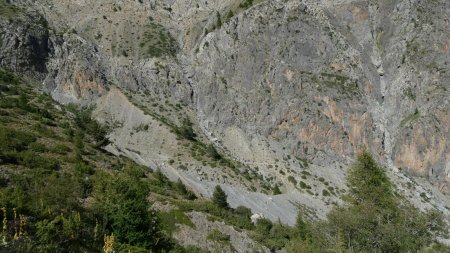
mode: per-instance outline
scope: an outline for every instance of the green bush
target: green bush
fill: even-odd
[[[79,174],[80,175],[92,175],[94,173],[94,169],[89,165],[82,161],[77,161],[79,162],[75,163],[74,168],[75,172]]]
[[[82,226],[81,217],[79,213],[74,213],[67,217],[67,218],[62,215],[58,215],[51,220],[47,219],[40,221],[36,223],[37,251],[40,252],[60,252],[67,251],[76,251],[83,250],[83,247],[77,243],[82,235]]]
[[[17,77],[15,75],[8,71],[1,69],[0,70],[0,82],[8,84],[13,84],[15,85],[19,83],[19,81]]]
[[[253,5],[253,1],[255,0],[245,0],[241,3],[240,3],[239,7],[242,8],[246,9],[252,6]]]
[[[92,108],[84,108],[80,110],[74,109],[76,108],[71,107],[71,111],[75,114],[75,123],[77,127],[89,135],[92,136],[98,147],[103,146],[108,144],[107,138],[108,130],[103,126],[93,119],[91,115],[92,113]]]
[[[207,149],[207,153],[209,157],[210,157],[214,160],[218,160],[222,159],[222,156],[220,155],[212,144],[208,145]]]
[[[303,181],[300,181],[300,188],[303,189],[310,189],[312,188]]]
[[[176,133],[183,138],[189,140],[195,140],[196,135],[192,127],[192,123],[187,119],[188,118],[184,119],[181,126],[177,128],[176,129]]]
[[[195,194],[188,190],[187,189],[186,187],[180,179],[178,179],[175,183],[171,183],[173,184],[173,188],[175,189],[183,196],[187,199],[192,200],[196,199],[196,198]]]
[[[137,178],[123,173],[119,175],[106,172],[99,170],[94,174],[93,195],[95,199],[94,208],[100,219],[105,221],[106,228],[109,232],[108,234],[114,233],[119,242],[139,246],[146,248],[155,248],[160,237],[158,235],[158,218],[155,211],[148,212],[149,206],[147,199],[147,195],[148,189],[144,183]]]
[[[265,218],[263,219],[258,219],[256,223],[256,230],[259,234],[263,235],[265,234],[269,234],[271,229],[273,225],[271,221],[269,219],[265,219]]]
[[[273,189],[273,195],[277,195],[282,194],[281,190],[279,189],[278,185],[275,185]]]
[[[292,183],[293,185],[297,185],[297,181],[293,176],[289,176],[288,179],[288,181]]]
[[[247,219],[251,219],[250,218],[252,214],[252,212],[250,208],[249,208],[241,205],[235,208],[237,209],[234,209],[234,213],[236,213],[238,215]]]

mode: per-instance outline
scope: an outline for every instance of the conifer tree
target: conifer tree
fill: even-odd
[[[228,209],[229,207],[227,200],[227,196],[226,194],[219,185],[217,185],[213,194],[212,201],[218,206],[225,209]]]
[[[370,203],[377,207],[384,208],[392,207],[397,204],[392,190],[392,185],[382,168],[375,161],[367,150],[364,150],[358,155],[357,159],[350,169],[349,174],[347,178],[350,192],[350,203],[357,205],[365,203]]]

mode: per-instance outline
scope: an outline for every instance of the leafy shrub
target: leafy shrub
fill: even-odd
[[[273,195],[277,195],[282,194],[281,190],[279,189],[278,185],[275,185],[273,189]]]
[[[297,185],[297,181],[293,176],[289,176],[288,179],[288,181],[292,183],[293,185]]]
[[[180,179],[179,179],[174,183],[172,183],[175,189],[182,195],[186,197],[186,199],[190,199],[191,200],[196,199],[196,198],[195,194],[190,191],[188,191],[186,187]]]
[[[311,189],[311,187],[304,182],[302,181],[300,181],[300,188],[303,189]]]
[[[207,149],[207,153],[209,157],[210,157],[214,160],[220,160],[222,157],[217,151],[213,145],[211,144],[209,145],[208,145]]]
[[[328,190],[324,189],[322,191],[322,195],[325,196],[330,196],[330,192]]]
[[[228,224],[239,228],[253,230],[254,226],[249,218],[236,213],[230,209],[225,209],[221,208],[215,204],[211,201],[203,200],[190,201],[192,202],[181,201],[176,203],[179,208],[185,212],[194,211],[202,212],[207,213],[212,215],[216,218],[220,218],[224,220],[226,224]]]
[[[250,218],[252,214],[252,212],[250,208],[249,208],[241,205],[237,207],[235,207],[237,208],[233,211],[240,216],[245,218],[250,219]]]
[[[74,166],[75,172],[79,173],[81,175],[92,175],[94,173],[94,169],[89,165],[85,163],[82,161],[78,161]]]
[[[40,252],[60,252],[66,250],[79,250],[83,248],[78,245],[73,243],[77,241],[81,237],[82,229],[82,225],[81,218],[79,213],[74,213],[67,217],[67,218],[62,215],[58,215],[52,219],[45,219],[36,223],[36,234],[38,243],[37,246],[37,250]]]
[[[273,225],[271,221],[268,219],[262,218],[264,219],[258,219],[256,223],[256,231],[260,234],[269,234],[271,229]]]
[[[255,0],[244,0],[243,2],[239,4],[239,7],[242,8],[246,9],[252,6],[253,5],[253,1]]]
[[[183,138],[189,140],[195,140],[196,135],[192,127],[192,123],[187,118],[183,120],[182,125],[178,128],[176,128],[176,133],[182,137]]]

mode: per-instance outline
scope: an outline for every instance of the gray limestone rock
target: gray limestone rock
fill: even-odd
[[[111,149],[148,165],[160,165],[183,148],[171,146],[160,148],[158,156],[153,151],[152,141],[164,142],[165,138],[176,146],[176,138],[164,121],[150,133],[139,133],[139,137],[128,137],[139,124],[163,120],[178,125],[183,117],[189,117],[202,141],[212,143],[222,154],[241,163],[240,171],[260,180],[256,185],[259,193],[248,193],[245,184],[214,176],[214,168],[186,158],[194,167],[186,173],[165,164],[166,173],[183,178],[196,191],[208,197],[210,187],[216,184],[229,184],[228,192],[234,205],[245,204],[273,219],[279,216],[279,209],[252,200],[267,199],[272,187],[278,184],[285,193],[276,198],[285,208],[283,221],[293,224],[297,206],[288,204],[292,202],[311,207],[322,217],[345,190],[345,171],[358,151],[367,147],[387,169],[400,191],[407,191],[408,177],[417,177],[417,192],[435,192],[429,203],[420,202],[420,196],[409,196],[417,206],[434,206],[448,213],[450,184],[450,134],[449,75],[450,43],[449,30],[450,2],[443,0],[428,1],[414,0],[371,1],[367,0],[287,0],[256,1],[250,8],[239,8],[239,1],[114,1],[24,0],[16,2],[22,7],[45,17],[49,25],[31,25],[30,16],[25,15],[20,22],[2,18],[0,22],[2,43],[0,56],[2,67],[27,72],[45,73],[44,88],[62,103],[98,104],[96,117],[103,122],[120,123],[113,132]],[[182,115],[170,113],[174,104],[183,105]],[[331,187],[336,195],[322,196]]]
[[[22,9],[11,4],[5,3],[1,10],[0,21],[0,67],[19,72],[23,72],[38,78],[43,78],[47,70],[46,63],[51,51],[52,46],[49,40],[49,34],[46,20],[40,14],[33,12],[26,12]]]

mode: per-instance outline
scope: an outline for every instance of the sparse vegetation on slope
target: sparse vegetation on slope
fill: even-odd
[[[165,55],[173,57],[176,53],[178,49],[176,41],[166,29],[160,25],[152,22],[145,26],[145,31],[142,38],[140,43],[140,47],[144,50],[143,57],[161,57]]]
[[[99,149],[106,141],[107,130],[91,119],[89,110],[80,110],[73,106],[65,107],[57,104],[47,96],[36,92],[11,73],[1,70],[0,75],[0,170],[0,206],[2,210],[0,217],[3,221],[2,248],[9,251],[55,252],[76,251],[100,252],[109,250],[139,252],[151,250],[155,252],[200,252],[200,249],[182,247],[170,237],[178,228],[177,223],[195,227],[186,214],[193,211],[207,213],[211,221],[220,220],[240,231],[245,229],[254,240],[274,250],[285,248],[290,252],[414,252],[430,247],[430,252],[444,252],[450,250],[445,246],[436,242],[436,237],[447,237],[447,226],[440,213],[433,211],[424,213],[411,206],[402,198],[395,194],[390,181],[368,152],[363,152],[352,166],[348,177],[349,193],[346,197],[347,205],[334,208],[325,221],[309,221],[300,213],[296,227],[291,227],[262,218],[254,224],[250,221],[251,210],[243,206],[234,209],[229,207],[226,194],[218,186],[212,200],[197,199],[181,182],[171,182],[158,170],[153,172],[126,159],[113,156]],[[232,247],[229,235],[213,229],[205,238]],[[152,203],[168,203],[172,208],[164,211],[152,208]]]
[[[21,10],[17,7],[11,4],[12,3],[8,0],[0,0],[0,17],[8,18],[14,18],[20,11]]]
[[[106,153],[99,148],[106,143],[106,130],[95,121],[91,119],[89,110],[78,110],[74,106],[64,107],[51,100],[48,96],[34,92],[32,88],[10,73],[2,70],[0,74],[1,103],[0,108],[0,206],[4,209],[0,216],[3,221],[2,248],[8,251],[39,252],[56,252],[77,251],[100,252],[106,247],[117,252],[127,251],[140,252],[151,250],[155,252],[184,252],[183,248],[177,245],[164,230],[168,227],[160,222],[162,213],[150,209],[151,203],[147,201],[148,195],[162,193],[164,198],[181,198],[191,199],[195,196],[178,183],[170,182],[158,172],[153,172],[126,159],[115,157]]]

